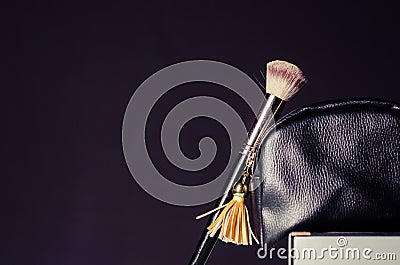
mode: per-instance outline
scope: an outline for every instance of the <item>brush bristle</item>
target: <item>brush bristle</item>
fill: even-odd
[[[285,61],[275,60],[267,64],[266,87],[267,93],[271,94],[285,101],[289,101],[301,88],[306,82],[305,78],[302,71],[295,65]]]

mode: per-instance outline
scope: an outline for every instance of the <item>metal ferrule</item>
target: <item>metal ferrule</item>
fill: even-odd
[[[275,119],[279,116],[284,106],[285,102],[281,99],[273,95],[268,94],[266,99],[261,107],[259,111],[256,119],[249,133],[248,134],[248,138],[246,142],[242,145],[241,153],[247,155],[250,151],[254,151],[262,142],[266,132],[268,128],[269,128],[275,123]]]

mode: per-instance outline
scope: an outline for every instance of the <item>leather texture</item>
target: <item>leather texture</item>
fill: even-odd
[[[263,181],[260,187],[252,193],[253,219],[262,244],[272,245],[293,231],[328,232],[400,232],[400,109],[397,104],[380,100],[359,99],[357,100],[339,100],[306,107],[286,116],[280,120],[267,136],[259,152],[254,179]]]

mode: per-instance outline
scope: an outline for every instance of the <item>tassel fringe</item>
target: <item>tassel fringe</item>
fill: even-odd
[[[244,202],[244,198],[243,194],[234,194],[233,198],[228,204],[224,205],[225,207],[217,218],[207,229],[209,230],[208,233],[211,237],[215,236],[219,230],[218,238],[223,241],[233,243],[239,245],[252,245],[253,238],[257,244],[259,243],[251,228],[250,223],[249,214],[246,206]],[[223,206],[199,216],[196,219],[203,217],[213,212],[222,208]]]

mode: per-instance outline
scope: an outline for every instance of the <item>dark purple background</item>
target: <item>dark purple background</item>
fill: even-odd
[[[165,204],[146,194],[132,179],[123,158],[121,142],[121,126],[125,108],[136,87],[154,72],[174,63],[194,59],[210,59],[228,63],[259,79],[267,61],[278,58],[290,60],[301,66],[311,82],[287,107],[285,112],[317,101],[356,96],[368,96],[400,101],[398,63],[398,25],[394,6],[385,1],[334,1],[298,1],[291,3],[284,1],[235,2],[189,1],[178,3],[168,1],[116,2],[94,1],[90,3],[65,1],[15,2],[1,4],[1,44],[2,154],[0,236],[0,265],[37,265],[122,265],[187,264],[206,220],[195,221],[194,216],[211,208],[212,204],[196,207],[178,207]],[[256,257],[256,249],[218,243],[207,264],[275,264]],[[181,139],[188,156],[195,156],[199,132],[193,140],[189,135],[208,122],[210,130],[217,138],[226,134],[218,125],[199,119],[196,126],[187,127]],[[222,154],[214,166],[215,173],[223,167],[228,149],[222,139],[219,150]],[[203,182],[183,174],[171,177],[182,181]],[[252,117],[237,104],[247,125],[252,122]],[[170,99],[180,101],[178,92]],[[203,87],[210,90],[210,84]]]

